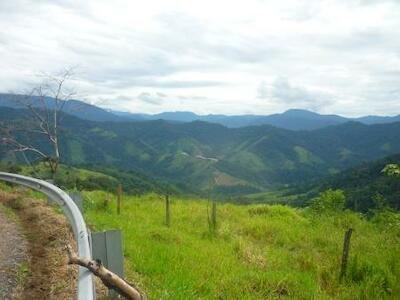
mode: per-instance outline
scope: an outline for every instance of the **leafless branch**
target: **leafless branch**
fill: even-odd
[[[2,139],[2,143],[6,144],[4,145],[9,145],[13,147],[12,151],[15,152],[21,152],[30,151],[35,153],[39,155],[44,158],[48,157],[47,156],[47,155],[38,149],[30,145],[27,145],[23,144],[12,138],[3,137]]]

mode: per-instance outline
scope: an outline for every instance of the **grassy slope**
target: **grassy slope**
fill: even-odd
[[[122,184],[126,192],[133,194],[143,194],[148,192],[166,191],[177,193],[182,192],[179,188],[151,178],[146,177],[142,174],[133,172],[125,172],[115,169],[103,167],[95,166],[72,167],[64,164],[60,164],[55,179],[56,185],[63,189],[71,189],[76,187],[81,190],[96,190],[100,189],[110,191],[115,191],[118,185]],[[48,179],[52,177],[49,169],[44,163],[39,163],[33,166],[23,165],[8,165],[0,163],[0,171],[10,172],[41,179]]]
[[[216,235],[210,233],[207,223],[207,202],[184,199],[174,199],[172,205],[172,227],[167,229],[164,224],[164,201],[158,196],[153,194],[139,198],[133,197],[124,198],[121,216],[116,215],[115,200],[106,208],[102,207],[103,199],[114,197],[103,192],[87,192],[86,218],[88,222],[98,230],[119,228],[123,231],[128,280],[139,283],[151,299],[271,299],[285,297],[300,299],[360,299],[400,298],[400,264],[398,256],[400,249],[400,225],[399,218],[391,223],[386,215],[381,224],[367,221],[357,214],[349,212],[334,216],[314,216],[305,210],[299,210],[282,206],[240,206],[226,203],[218,206],[218,231]],[[354,228],[350,254],[349,271],[344,283],[340,284],[338,278],[343,235],[349,225]]]
[[[90,178],[103,178],[116,179],[103,173],[85,169],[66,166],[67,165],[59,165],[58,173],[57,176],[62,177],[68,177],[68,175],[73,174],[83,180]],[[34,168],[30,166],[24,165],[19,166],[21,169],[19,173],[23,175],[36,177],[41,178],[50,178],[51,176],[50,172],[48,167],[41,163],[42,164],[36,164]]]

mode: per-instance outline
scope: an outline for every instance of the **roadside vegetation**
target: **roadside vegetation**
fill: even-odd
[[[206,201],[172,197],[171,210],[171,227],[165,226],[165,213],[164,198],[154,193],[140,197],[124,196],[120,216],[117,212],[114,195],[101,191],[84,192],[85,204],[85,215],[88,223],[97,230],[120,228],[124,237],[124,249],[128,280],[138,283],[146,292],[150,299],[272,299],[283,298],[308,299],[398,299],[400,295],[400,262],[398,255],[400,248],[400,215],[387,209],[372,211],[369,217],[344,209],[344,196],[342,191],[327,191],[316,198],[310,208],[298,209],[280,205],[256,205],[242,206],[224,203],[217,206],[217,230],[211,230],[206,219],[211,207]],[[340,282],[339,277],[344,233],[350,226],[353,230],[348,267],[345,277]]]
[[[400,295],[400,261],[397,256],[400,251],[400,214],[391,207],[383,196],[378,194],[368,200],[374,203],[366,213],[360,213],[348,208],[345,191],[339,189],[326,189],[308,201],[308,207],[291,207],[279,202],[280,193],[262,193],[252,196],[260,200],[264,197],[264,203],[245,205],[219,201],[214,212],[212,202],[208,199],[170,194],[170,218],[166,220],[165,195],[153,192],[139,193],[128,193],[123,196],[119,215],[114,187],[119,183],[118,178],[96,171],[90,171],[60,165],[58,176],[66,183],[65,190],[81,190],[84,205],[83,209],[86,221],[93,231],[120,229],[123,235],[126,281],[135,283],[151,299],[279,299],[283,298],[302,299],[398,299]],[[344,234],[351,228],[353,233],[351,237],[348,263],[344,276],[340,278]],[[20,167],[17,172],[33,176],[31,167]],[[45,170],[38,165],[34,172],[45,178]],[[38,192],[24,192],[31,197],[42,197]],[[0,189],[12,191],[12,186],[0,184]],[[93,185],[75,185],[86,180]],[[110,186],[101,187],[103,182],[113,182]],[[398,181],[396,170],[394,175],[384,171]],[[18,199],[13,205],[22,205]]]

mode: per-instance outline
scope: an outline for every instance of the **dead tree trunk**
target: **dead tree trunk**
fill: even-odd
[[[92,260],[85,258],[81,258],[76,255],[69,244],[66,248],[68,256],[68,264],[73,264],[81,266],[86,268],[92,272],[96,276],[100,278],[104,285],[111,289],[115,290],[116,292],[130,300],[145,300],[146,298],[139,290],[126,282],[126,281],[107,269],[102,265],[100,261]]]

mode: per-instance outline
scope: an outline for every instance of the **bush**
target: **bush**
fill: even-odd
[[[400,177],[400,165],[396,164],[389,164],[385,166],[386,167],[382,170],[383,174],[384,172],[387,176]]]
[[[319,196],[312,201],[311,205],[311,209],[315,211],[316,212],[320,213],[339,212],[344,210],[345,200],[345,196],[343,190],[338,189],[336,190],[329,189],[319,194]]]
[[[397,213],[389,209],[385,209],[381,211],[375,211],[375,213],[371,219],[371,222],[377,225],[382,230],[390,231],[394,234],[398,233],[400,237],[400,214]]]

